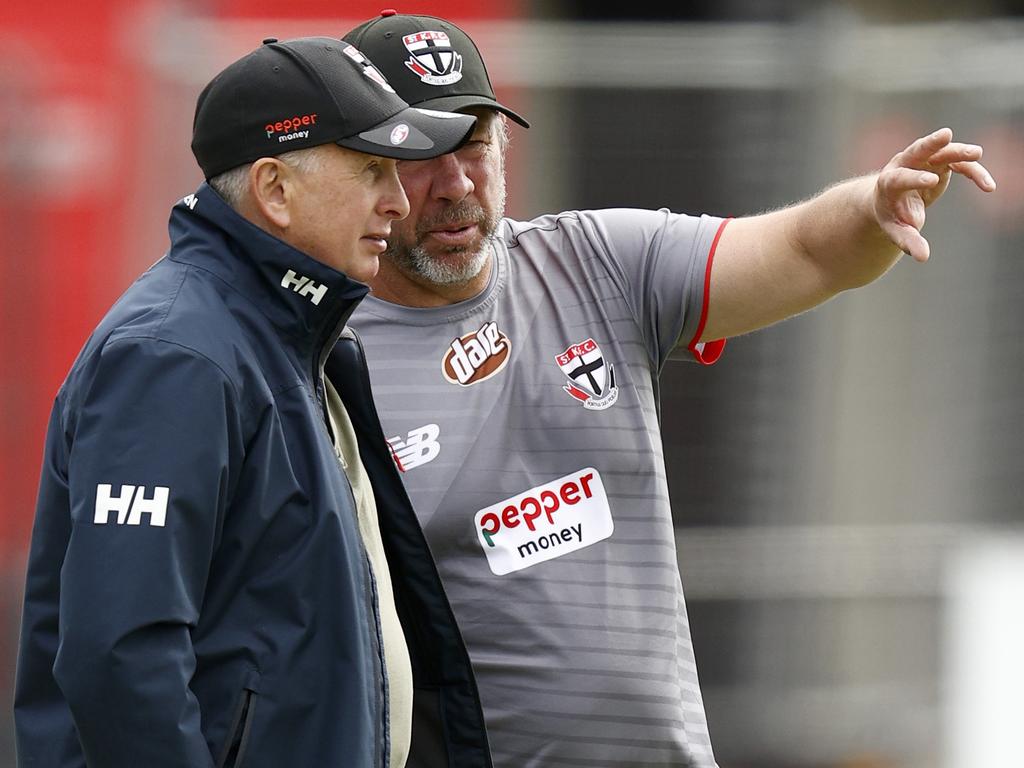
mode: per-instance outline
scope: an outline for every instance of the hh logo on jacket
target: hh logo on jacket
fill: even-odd
[[[112,512],[117,512],[116,523],[120,525],[140,525],[144,514],[148,516],[148,521],[151,526],[165,527],[169,487],[155,486],[152,493],[147,495],[146,486],[121,485],[119,495],[113,495],[111,484],[97,484],[95,510],[93,522],[97,524],[107,524]]]

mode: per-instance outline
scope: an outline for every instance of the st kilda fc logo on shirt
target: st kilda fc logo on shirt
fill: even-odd
[[[500,330],[495,322],[486,322],[477,331],[466,334],[453,340],[446,351],[442,361],[442,373],[447,381],[465,387],[481,382],[499,373],[508,362],[511,350],[511,343],[507,336]]]
[[[615,383],[614,367],[606,362],[599,346],[593,339],[589,338],[584,341],[570,345],[566,350],[554,357],[564,375],[571,381],[562,387],[565,392],[582,403],[585,408],[593,410],[603,410],[613,405],[618,399],[618,389]]]
[[[439,31],[424,31],[404,36],[402,41],[410,54],[410,58],[404,62],[406,67],[418,76],[423,83],[440,86],[453,84],[462,79],[462,56],[453,49],[447,33]]]

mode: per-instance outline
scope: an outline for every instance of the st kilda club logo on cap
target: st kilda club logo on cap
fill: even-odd
[[[565,392],[583,404],[584,408],[592,410],[603,410],[613,405],[618,399],[618,388],[615,383],[614,367],[610,363],[606,365],[604,357],[599,346],[592,338],[571,345],[554,358],[562,371],[571,381],[562,387]]]
[[[447,33],[438,31],[424,31],[404,36],[403,42],[411,57],[403,63],[425,83],[439,86],[453,84],[462,79],[462,56],[453,49]]]
[[[452,341],[442,360],[442,373],[447,381],[465,387],[481,382],[499,373],[506,365],[510,356],[511,343],[507,336],[498,328],[496,322],[485,322],[478,331],[468,333]]]

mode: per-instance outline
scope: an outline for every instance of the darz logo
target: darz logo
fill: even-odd
[[[461,386],[468,386],[486,380],[501,371],[509,360],[511,342],[498,328],[495,322],[486,322],[477,332],[466,334],[452,341],[442,361],[442,371],[446,380]]]
[[[618,396],[618,389],[615,383],[614,368],[609,363],[606,367],[600,347],[593,339],[589,339],[572,345],[554,357],[558,365],[571,382],[563,386],[563,391],[582,403],[585,408],[595,410],[603,410],[614,404]]]
[[[281,287],[290,288],[295,292],[303,296],[308,296],[314,305],[318,305],[329,288],[324,284],[317,284],[309,278],[297,275],[293,270],[289,269],[286,273],[281,282]]]
[[[418,76],[422,82],[433,85],[450,85],[462,79],[462,57],[451,46],[450,40],[446,32],[434,31],[424,31],[404,36],[403,41],[411,57],[405,62],[405,66]]]
[[[387,439],[392,450],[395,461],[401,471],[407,471],[430,462],[440,454],[441,446],[438,440],[440,430],[438,424],[428,424],[421,427],[411,430],[405,439],[398,435]]]
[[[110,512],[117,512],[116,524],[140,526],[143,513],[148,515],[150,526],[165,527],[169,487],[155,486],[151,497],[146,498],[146,486],[120,485],[120,494],[116,496],[112,494],[112,484],[97,484],[94,517],[94,524],[108,524]]]

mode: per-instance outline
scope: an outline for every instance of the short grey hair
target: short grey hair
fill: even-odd
[[[224,172],[208,180],[208,184],[235,210],[239,209],[248,191],[250,162]],[[289,152],[278,155],[278,159],[302,173],[316,173],[323,169],[324,165],[323,145]]]
[[[492,125],[492,131],[498,141],[499,147],[503,153],[510,144],[511,138],[511,133],[508,119],[505,114],[495,109],[489,108],[483,108],[483,117],[477,117],[478,121],[482,119],[489,121]],[[475,114],[472,112],[468,111],[463,114]]]
[[[500,144],[503,151],[506,151],[511,142],[511,133],[508,118],[502,113],[498,113],[499,121],[498,131]]]

